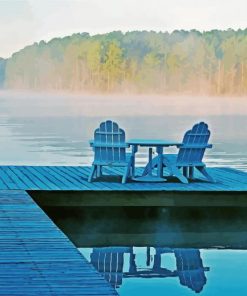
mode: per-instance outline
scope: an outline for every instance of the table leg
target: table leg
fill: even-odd
[[[163,177],[163,147],[157,147],[157,151],[156,149],[158,155],[158,159],[157,174],[158,177],[161,178]]]
[[[152,176],[152,149],[150,146],[149,151],[149,164],[148,175],[151,176]]]
[[[148,182],[162,182],[166,181],[166,179],[162,177],[163,173],[163,148],[158,148],[157,146],[157,153],[159,153],[158,158],[159,156],[158,168],[158,172],[156,176],[154,175],[153,174],[153,170],[152,166],[153,162],[153,157],[152,152],[153,154],[153,149],[150,147],[148,151],[148,163],[145,169],[144,170],[143,175],[140,177],[133,178],[133,180],[137,181]],[[134,150],[132,150],[133,155],[134,154]]]
[[[135,154],[138,150],[138,146],[137,145],[133,145],[132,148],[132,176],[134,179],[135,175]]]

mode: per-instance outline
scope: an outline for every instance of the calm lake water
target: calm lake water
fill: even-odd
[[[76,220],[77,231],[74,242],[80,237],[80,241],[77,245],[85,256],[105,277],[118,291],[122,295],[192,295],[196,293],[203,295],[247,295],[246,275],[247,271],[247,229],[246,210],[234,209],[230,212],[226,209],[210,209],[211,215],[207,217],[208,209],[195,209],[191,212],[183,209],[177,209],[175,214],[168,209],[157,209],[159,215],[151,209],[120,209],[115,210],[116,216],[93,209],[87,209],[87,216],[84,209],[75,209],[64,215],[53,216],[51,209],[49,214],[68,236]],[[108,118],[115,120],[125,129],[127,138],[156,138],[180,140],[186,130],[196,122],[202,120],[208,123],[212,134],[211,141],[214,146],[212,150],[208,151],[205,160],[208,166],[227,166],[247,171],[247,98],[205,98],[173,97],[169,98],[132,96],[133,97],[118,96],[56,95],[24,93],[0,92],[0,127],[1,143],[0,148],[1,164],[83,165],[91,163],[93,155],[88,142],[99,122]],[[138,156],[138,164],[145,164],[148,158],[144,149]],[[128,226],[124,230],[119,223],[113,228],[120,216],[123,225],[128,220]]]
[[[0,151],[2,164],[46,164],[61,165],[70,164],[79,165],[90,164],[93,156],[88,140],[92,138],[94,130],[102,120],[109,119],[115,120],[125,129],[127,139],[134,138],[149,138],[178,140],[182,139],[184,132],[196,122],[205,120],[209,125],[212,135],[210,140],[214,144],[214,148],[208,151],[205,160],[209,166],[228,166],[247,171],[247,98],[213,98],[167,97],[137,96],[133,97],[117,96],[88,96],[54,95],[25,93],[0,92],[0,128],[1,140]],[[138,162],[142,164],[146,163],[146,150],[138,155]]]

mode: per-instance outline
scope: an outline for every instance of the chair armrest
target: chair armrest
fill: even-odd
[[[113,147],[118,148],[129,148],[130,146],[129,144],[125,143],[109,143],[95,142],[94,140],[90,140],[89,143],[91,147],[101,147],[105,148],[110,147],[115,148]]]
[[[211,144],[202,145],[198,144],[181,144],[183,145],[179,146],[179,148],[193,148],[195,149],[204,148],[202,149],[207,148],[211,148],[214,146]]]

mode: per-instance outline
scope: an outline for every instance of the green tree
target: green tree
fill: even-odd
[[[95,41],[91,43],[87,52],[87,64],[89,72],[90,78],[90,84],[91,88],[95,88],[99,87],[100,83],[100,79],[101,63],[101,46],[100,42],[96,41]]]
[[[122,76],[123,76],[123,52],[116,42],[111,42],[108,47],[108,48],[104,65],[104,69],[106,73],[107,81],[107,90],[109,91],[113,89],[116,85],[116,84],[120,84]]]

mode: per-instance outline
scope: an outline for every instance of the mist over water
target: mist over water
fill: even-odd
[[[93,132],[102,120],[109,119],[116,120],[126,132],[127,139],[134,138],[156,138],[176,140],[182,139],[184,132],[196,122],[204,120],[208,123],[211,131],[211,141],[215,147],[211,150],[207,151],[206,160],[209,166],[228,166],[246,170],[247,158],[246,153],[247,135],[247,97],[217,97],[173,96],[168,97],[153,95],[139,96],[118,94],[114,95],[102,95],[43,93],[0,91],[0,129],[2,140],[0,150],[2,164],[73,164],[78,165],[90,164],[92,159],[92,152],[87,141],[92,138]],[[146,151],[142,150],[138,157],[138,163],[143,165],[146,161]]]
[[[63,92],[46,92],[16,91],[0,90],[1,111],[7,110],[9,114],[23,117],[32,115],[39,116],[88,116],[92,117],[111,116],[154,116],[161,115],[194,116],[211,116],[215,115],[219,116],[228,115],[247,115],[247,96],[223,96],[219,97],[215,96],[183,95],[171,95],[167,96],[152,94],[143,95],[119,94],[86,94]]]

